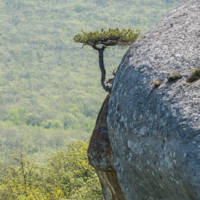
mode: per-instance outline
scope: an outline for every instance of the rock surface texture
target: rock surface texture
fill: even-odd
[[[170,13],[152,29],[135,42],[127,52],[122,61],[115,77],[109,102],[108,119],[107,117],[109,135],[114,157],[114,167],[117,173],[118,180],[126,200],[200,200],[200,80],[192,83],[187,83],[186,80],[194,69],[200,68],[200,0],[188,0]],[[182,78],[175,82],[168,82],[167,77],[171,74],[176,72],[181,74]],[[153,80],[162,82],[162,84],[155,90]]]
[[[90,142],[88,150],[88,157],[90,165],[94,167],[95,168],[102,186],[103,192],[103,193],[105,200],[125,200],[124,196],[122,192],[117,179],[117,175],[114,167],[114,163],[112,150],[109,139],[108,132],[107,122],[108,106],[110,95],[107,95],[106,99],[105,100],[99,113],[93,133]]]

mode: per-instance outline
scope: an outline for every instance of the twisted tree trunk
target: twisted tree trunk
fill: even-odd
[[[95,49],[98,50],[99,54],[99,67],[101,71],[101,84],[105,91],[109,93],[111,93],[111,88],[106,82],[106,72],[104,64],[103,55],[103,53],[106,47],[102,46],[104,47],[100,48],[96,49],[98,48]]]

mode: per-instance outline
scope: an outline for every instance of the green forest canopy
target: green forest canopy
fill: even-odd
[[[97,53],[90,49],[90,51],[81,51],[81,45],[73,43],[73,36],[83,29],[86,31],[94,31],[111,27],[139,29],[144,33],[171,10],[182,2],[182,0],[87,0],[22,0],[18,1],[14,0],[1,0],[0,5],[1,9],[0,18],[0,130],[0,153],[4,155],[7,150],[14,150],[21,146],[28,153],[40,159],[62,147],[66,144],[77,139],[85,139],[90,136],[99,110],[102,102],[106,95],[100,85],[100,80],[97,57]],[[122,57],[127,49],[119,50],[113,47],[108,49],[105,53],[105,64],[109,73],[118,66]]]
[[[66,151],[58,151],[48,158],[46,164],[41,164],[28,158],[26,154],[21,150],[9,155],[7,162],[1,163],[0,161],[0,200],[59,200],[63,199],[78,200],[103,200],[102,191],[97,175],[92,167],[88,165],[87,153],[88,141],[80,141],[68,146]]]

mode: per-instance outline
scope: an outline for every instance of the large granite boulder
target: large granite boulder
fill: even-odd
[[[127,52],[121,63],[113,84],[109,105],[109,110],[107,119],[109,136],[113,152],[114,160],[114,166],[117,173],[118,180],[126,200],[200,200],[200,81],[189,83],[186,81],[193,69],[200,68],[200,0],[187,0],[180,6],[169,14],[153,28],[134,43]],[[182,78],[177,81],[169,82],[167,78],[169,75],[176,72],[181,74]],[[154,87],[153,80],[163,82],[157,89]]]

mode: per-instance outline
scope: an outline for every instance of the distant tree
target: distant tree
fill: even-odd
[[[118,28],[114,29],[109,28],[107,31],[103,29],[101,29],[100,33],[97,29],[97,31],[87,33],[82,30],[82,34],[78,34],[74,36],[74,41],[79,43],[83,43],[83,48],[85,44],[86,45],[91,46],[91,47],[99,52],[99,65],[101,72],[101,84],[105,91],[111,93],[111,87],[107,84],[106,79],[106,72],[104,64],[103,55],[104,50],[109,46],[121,46],[123,47],[131,45],[140,36],[141,32],[142,31],[138,30],[137,29],[135,33],[134,30],[128,29],[122,29],[121,32]]]

